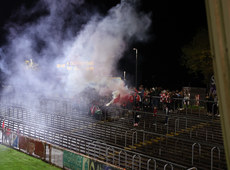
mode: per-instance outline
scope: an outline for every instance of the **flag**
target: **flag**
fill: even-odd
[[[117,96],[116,97],[113,102],[114,103],[118,103],[120,100],[120,94]]]
[[[94,114],[102,114],[102,113],[99,107],[95,105],[93,105],[90,110],[91,112],[92,117]]]
[[[91,115],[94,115],[95,111],[95,106],[93,104],[91,108],[90,107]]]
[[[4,121],[6,120],[3,120],[2,127],[4,130],[4,123],[5,125]]]
[[[120,94],[118,90],[113,92],[112,93],[112,100],[108,103],[105,105],[108,106],[113,103],[118,103],[120,100]]]
[[[14,147],[18,147],[18,136],[16,136],[16,138],[14,140],[13,145]]]
[[[102,114],[102,113],[99,107],[97,105],[95,108],[95,114]]]

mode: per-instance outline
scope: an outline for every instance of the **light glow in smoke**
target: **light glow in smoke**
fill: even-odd
[[[24,8],[15,14],[23,17],[33,15],[40,12],[40,16],[30,22],[18,23],[8,23],[5,27],[9,32],[7,44],[1,48],[5,56],[1,55],[1,59],[0,66],[1,70],[7,77],[5,84],[13,85],[16,93],[27,91],[37,92],[41,95],[50,96],[59,96],[64,94],[66,97],[70,97],[83,91],[89,84],[93,84],[97,91],[102,95],[115,90],[126,91],[123,81],[110,81],[109,77],[116,71],[116,65],[133,40],[138,41],[143,41],[147,37],[146,33],[151,23],[149,15],[136,11],[135,3],[131,1],[123,1],[112,8],[108,12],[105,16],[95,12],[90,12],[82,8],[85,2],[81,0],[61,0],[57,1],[53,0],[40,0],[33,9],[27,10]],[[37,65],[36,69],[29,69],[25,67],[25,60],[30,60]]]

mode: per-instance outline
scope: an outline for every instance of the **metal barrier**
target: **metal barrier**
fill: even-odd
[[[134,159],[136,156],[137,155],[133,155],[132,160],[132,170],[134,170]],[[141,159],[140,155],[138,155],[139,161],[139,170],[141,170]]]
[[[213,169],[213,153],[214,149],[217,149],[218,153],[218,157],[220,161],[220,148],[218,147],[213,147],[211,150],[211,170]]]
[[[149,170],[149,166],[150,162],[152,159],[149,159],[147,162],[147,170]],[[156,170],[156,160],[152,160],[154,161],[154,170]]]
[[[107,129],[105,125],[98,124],[95,127],[93,122],[88,122],[89,118],[85,121],[81,121],[77,118],[75,119],[73,115],[63,113],[63,115],[59,115],[55,113],[49,114],[51,113],[47,111],[48,112],[40,113],[37,120],[47,120],[46,126],[40,125],[36,125],[37,127],[42,129],[47,128],[47,131],[37,131],[33,129],[23,126],[24,121],[19,122],[23,124],[19,126],[23,134],[28,135],[28,134],[35,137],[37,136],[42,139],[50,140],[51,142],[53,138],[61,143],[59,144],[68,148],[73,149],[72,145],[77,145],[78,137],[86,138],[92,141],[97,139],[95,131],[97,126],[106,131],[106,135],[102,136],[103,140],[110,140],[112,135],[114,138],[114,143],[120,145],[117,139],[120,136],[117,136],[116,132],[112,132],[112,128],[111,124],[108,124]],[[124,155],[125,164],[121,165],[126,167],[126,166],[130,168],[130,163],[127,161],[131,161],[129,155],[133,156],[132,152],[119,149],[111,145],[107,145],[102,142],[95,143],[91,142],[87,143],[86,141],[86,149],[85,153],[94,155],[98,154],[100,155],[104,153],[106,156],[107,161],[110,161],[108,155],[112,155],[112,163],[117,161],[121,164],[121,156]],[[130,144],[138,143],[140,141],[144,141],[152,136],[165,137],[165,134],[159,134],[137,129],[133,132],[131,129],[127,130],[122,130],[121,136],[124,136],[125,142],[125,148]],[[187,127],[191,126],[192,122],[197,120],[191,118],[182,116],[183,117],[173,115],[169,120],[166,128],[167,134],[171,131],[176,133],[181,127]],[[33,119],[32,115],[38,115],[38,114],[31,113],[31,110],[27,110],[22,113],[23,118],[29,120]],[[10,113],[9,117],[15,117],[15,119],[18,119],[18,112],[21,108],[15,107],[13,112]],[[75,131],[69,123],[72,118],[74,118],[75,123],[78,127],[77,131],[81,131],[75,134],[74,131]],[[89,127],[92,127],[92,132],[94,135],[90,137],[83,133],[86,127],[88,129],[84,132],[90,131]],[[146,155],[142,155],[141,158],[146,157],[145,163],[145,167],[148,167],[146,163],[149,159],[156,162],[156,159],[151,158],[147,159]],[[174,136],[175,137],[166,137],[168,138],[183,141],[185,143],[189,141],[178,138]],[[146,129],[147,122],[149,121],[145,120],[143,128]],[[80,147],[75,149],[81,151],[83,154],[84,150]],[[28,122],[29,127],[34,126],[32,122]],[[121,124],[115,128],[114,126],[114,130],[121,128]],[[57,134],[55,137],[56,130],[54,128],[60,129]],[[122,121],[122,125],[126,127],[124,119]],[[140,111],[141,114],[151,114],[149,113]],[[120,153],[117,158],[115,156],[117,152]],[[7,125],[14,126],[18,124],[15,122],[15,125],[9,124]],[[52,133],[48,132],[51,130],[55,132]],[[208,140],[208,135],[204,137]],[[143,163],[141,163],[141,167],[144,167]],[[6,112],[2,112],[2,108],[1,107],[1,114]],[[139,155],[138,152],[133,155]],[[114,119],[112,121],[120,121]],[[201,141],[200,144],[205,145]],[[104,151],[100,150],[100,149],[104,148]],[[169,164],[166,166],[167,163],[165,164],[166,168]],[[165,116],[163,113],[161,116]],[[206,131],[207,134],[210,132]],[[74,135],[79,135],[75,137]],[[183,124],[185,121],[185,125]],[[163,160],[159,160],[163,162]],[[132,141],[131,139],[132,134]],[[91,150],[89,149],[94,148]],[[130,139],[127,138],[130,137]],[[193,148],[194,151],[194,145]]]
[[[110,150],[115,151],[115,149],[118,150],[122,151],[127,153],[127,152],[132,155],[140,155],[141,159],[142,158],[147,156],[143,155],[138,154],[140,153],[136,153],[129,151],[124,151],[124,150],[110,145],[104,144],[101,142],[100,142],[96,141],[98,142],[93,142],[88,144],[88,154],[92,153],[94,157],[95,157],[96,153],[96,149],[94,149],[100,147],[98,146],[105,148],[105,149],[104,149],[106,153],[106,147],[108,148],[108,147],[112,149],[108,149],[107,150],[107,155],[109,151]],[[90,151],[89,149],[90,145],[93,145],[93,152]],[[155,158],[151,158],[153,160],[158,159],[156,160],[161,161],[165,162],[166,161]],[[177,166],[182,167],[184,166],[177,165]],[[148,158],[150,159],[150,157]],[[127,160],[128,162],[128,159]],[[127,165],[127,162],[126,163]]]
[[[167,166],[170,165],[171,169],[172,170],[173,170],[173,165],[171,164],[165,164],[164,169],[165,170],[166,170]]]
[[[92,157],[87,157],[79,153],[77,153],[73,151],[68,150],[68,151],[64,148],[42,141],[38,140],[35,139],[30,137],[22,136],[13,132],[11,132],[13,136],[15,136],[20,137],[17,146],[13,142],[7,143],[2,141],[0,142],[12,148],[19,150],[31,156],[36,156],[36,158],[39,158],[46,161],[51,164],[53,164],[61,168],[66,169],[74,168],[75,169],[79,169],[82,165],[84,162],[81,161],[80,164],[75,164],[76,160],[72,158],[77,158],[75,157],[82,158],[78,160],[80,160],[93,161],[97,163],[97,165],[102,164],[102,165],[106,165],[106,167],[118,170],[119,169],[124,169],[117,166],[113,165],[109,163],[103,162],[97,159],[93,159]],[[84,164],[84,169],[90,169],[89,162],[86,162],[86,164]],[[68,162],[72,162],[69,164],[73,166],[69,167],[68,166]],[[3,135],[3,133],[1,133],[1,138]],[[24,144],[25,141],[30,141],[25,143]],[[68,153],[69,157],[66,157]],[[14,139],[12,138],[12,140],[16,140]],[[2,130],[1,128],[0,133]],[[67,160],[65,159],[70,158]]]
[[[193,166],[194,154],[194,146],[197,144],[199,148],[199,156],[201,156],[201,145],[198,143],[194,143],[192,146],[192,163],[191,163]]]
[[[197,168],[196,167],[192,167],[190,168],[186,170],[197,170]]]
[[[187,101],[191,103],[188,105],[181,104],[181,107],[179,108],[174,105],[178,103],[183,103],[184,99],[182,98],[171,98],[172,102],[168,104],[172,106],[169,107],[173,110],[174,113],[181,113],[183,112],[186,116],[190,114],[198,114],[198,117],[201,117],[201,113],[205,113],[203,114],[207,115],[207,110],[210,104],[212,112],[212,115],[214,115],[214,110],[215,112],[214,106],[218,102],[213,101],[203,100],[199,100],[199,105],[195,105],[195,103],[198,101],[194,99],[188,99]],[[158,96],[152,96],[153,101],[155,99],[159,100],[161,98]],[[162,110],[161,106],[160,108],[160,103],[161,105],[163,104],[159,102],[158,106],[158,110]],[[143,107],[142,109],[141,107],[141,111],[144,111]],[[150,108],[153,108],[153,106],[150,106]],[[218,106],[217,108],[216,107],[218,113]]]
[[[127,145],[127,130],[125,133],[125,148]]]
[[[123,151],[125,154],[125,166],[126,168],[127,156],[127,152],[126,152],[123,150],[122,149],[119,153],[118,165],[120,166],[120,160],[121,156],[120,156]]]
[[[179,130],[179,119],[178,117],[175,121],[175,135],[177,131],[178,128]]]
[[[112,162],[114,165],[114,148],[108,146],[107,148],[106,146],[106,162],[108,162],[108,152],[111,148],[113,157],[113,162]]]
[[[135,133],[136,135],[135,138],[136,136],[135,140],[136,138],[135,143],[137,143],[137,132],[136,131],[132,133],[132,147],[134,144],[134,137]]]
[[[55,114],[53,117],[51,114],[50,120],[47,116],[45,120],[45,121],[49,120],[51,121],[51,125],[54,125],[54,121],[56,118],[54,117],[57,117],[57,119],[60,123],[58,123],[62,126],[64,127],[62,128],[66,128],[67,123],[65,123],[66,116],[61,116],[60,118],[60,116]],[[175,130],[179,128],[178,127],[180,126],[180,121],[178,121],[182,118],[179,118],[175,120],[176,128],[174,127],[174,132],[178,130]],[[125,143],[127,143],[127,133],[125,136]],[[186,122],[186,126],[185,124],[186,127],[187,125],[188,118],[185,118]],[[165,126],[167,127],[167,134],[168,132],[169,126]],[[206,141],[207,139],[208,134],[206,132]],[[63,123],[61,123],[61,121],[65,122]],[[192,134],[191,132],[193,131],[190,131],[190,134]],[[127,144],[124,145],[127,146]],[[37,115],[39,114],[34,114]],[[47,113],[46,115],[48,115]],[[48,123],[47,121],[46,123]],[[85,123],[84,121],[83,123]],[[79,125],[80,127],[80,124]],[[111,129],[111,126],[110,127]],[[191,135],[190,136],[191,138]]]

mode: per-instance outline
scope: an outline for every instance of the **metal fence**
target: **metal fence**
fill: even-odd
[[[107,107],[105,111],[107,112],[106,116],[101,118],[103,121],[96,120],[89,116],[87,112],[76,109],[74,103],[62,100],[58,102],[50,98],[46,105],[36,105],[36,107],[32,108],[25,104],[16,104],[12,101],[8,102],[1,102],[0,112],[1,122],[4,120],[6,125],[12,129],[15,133],[18,129],[22,135],[34,138],[51,143],[53,145],[57,145],[65,148],[97,159],[109,163],[129,169],[186,169],[191,166],[201,166],[203,161],[209,164],[208,169],[222,168],[226,167],[224,151],[222,141],[221,131],[216,131],[213,129],[219,129],[218,120],[214,117],[207,116],[204,108],[197,108],[191,108],[187,107],[187,113],[185,108],[176,112],[170,113],[167,125],[161,124],[165,117],[164,111],[159,110],[156,122],[153,118],[153,112],[135,111],[113,107]],[[134,128],[132,123],[133,117],[133,113],[137,112],[142,115],[138,128]],[[173,161],[165,161],[179,156],[189,158],[189,164],[181,165],[177,160]],[[46,152],[59,152],[51,150],[46,146]],[[202,158],[206,156],[207,160]],[[105,121],[110,118],[109,122]],[[14,142],[11,141],[10,146]],[[149,154],[149,151],[154,154]]]
[[[9,136],[6,135],[6,130],[1,128],[0,131],[1,144],[3,144],[17,150],[19,150],[27,154],[35,157],[54,165],[61,168],[74,169],[84,169],[86,170],[94,168],[92,167],[97,167],[97,169],[111,169],[113,170],[124,169],[117,166],[115,166],[106,162],[103,162],[94,158],[74,152],[75,151],[68,150],[62,147],[51,144],[44,141],[38,140],[34,138],[26,136],[24,136],[18,133],[11,132]]]

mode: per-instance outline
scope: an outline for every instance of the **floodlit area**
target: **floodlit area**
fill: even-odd
[[[43,161],[63,169],[102,170],[137,170],[165,170],[169,169],[184,170],[208,169],[213,170],[230,168],[229,157],[230,140],[228,132],[230,127],[229,106],[229,69],[229,35],[226,30],[230,30],[229,2],[204,0],[173,1],[169,0],[161,1],[120,0],[99,0],[95,1],[89,0],[37,0],[33,1],[2,2],[0,8],[0,148],[7,146],[6,151],[10,153],[16,150]],[[9,155],[1,159],[5,153],[0,152],[0,165],[15,159]],[[21,164],[12,166],[20,168]]]

